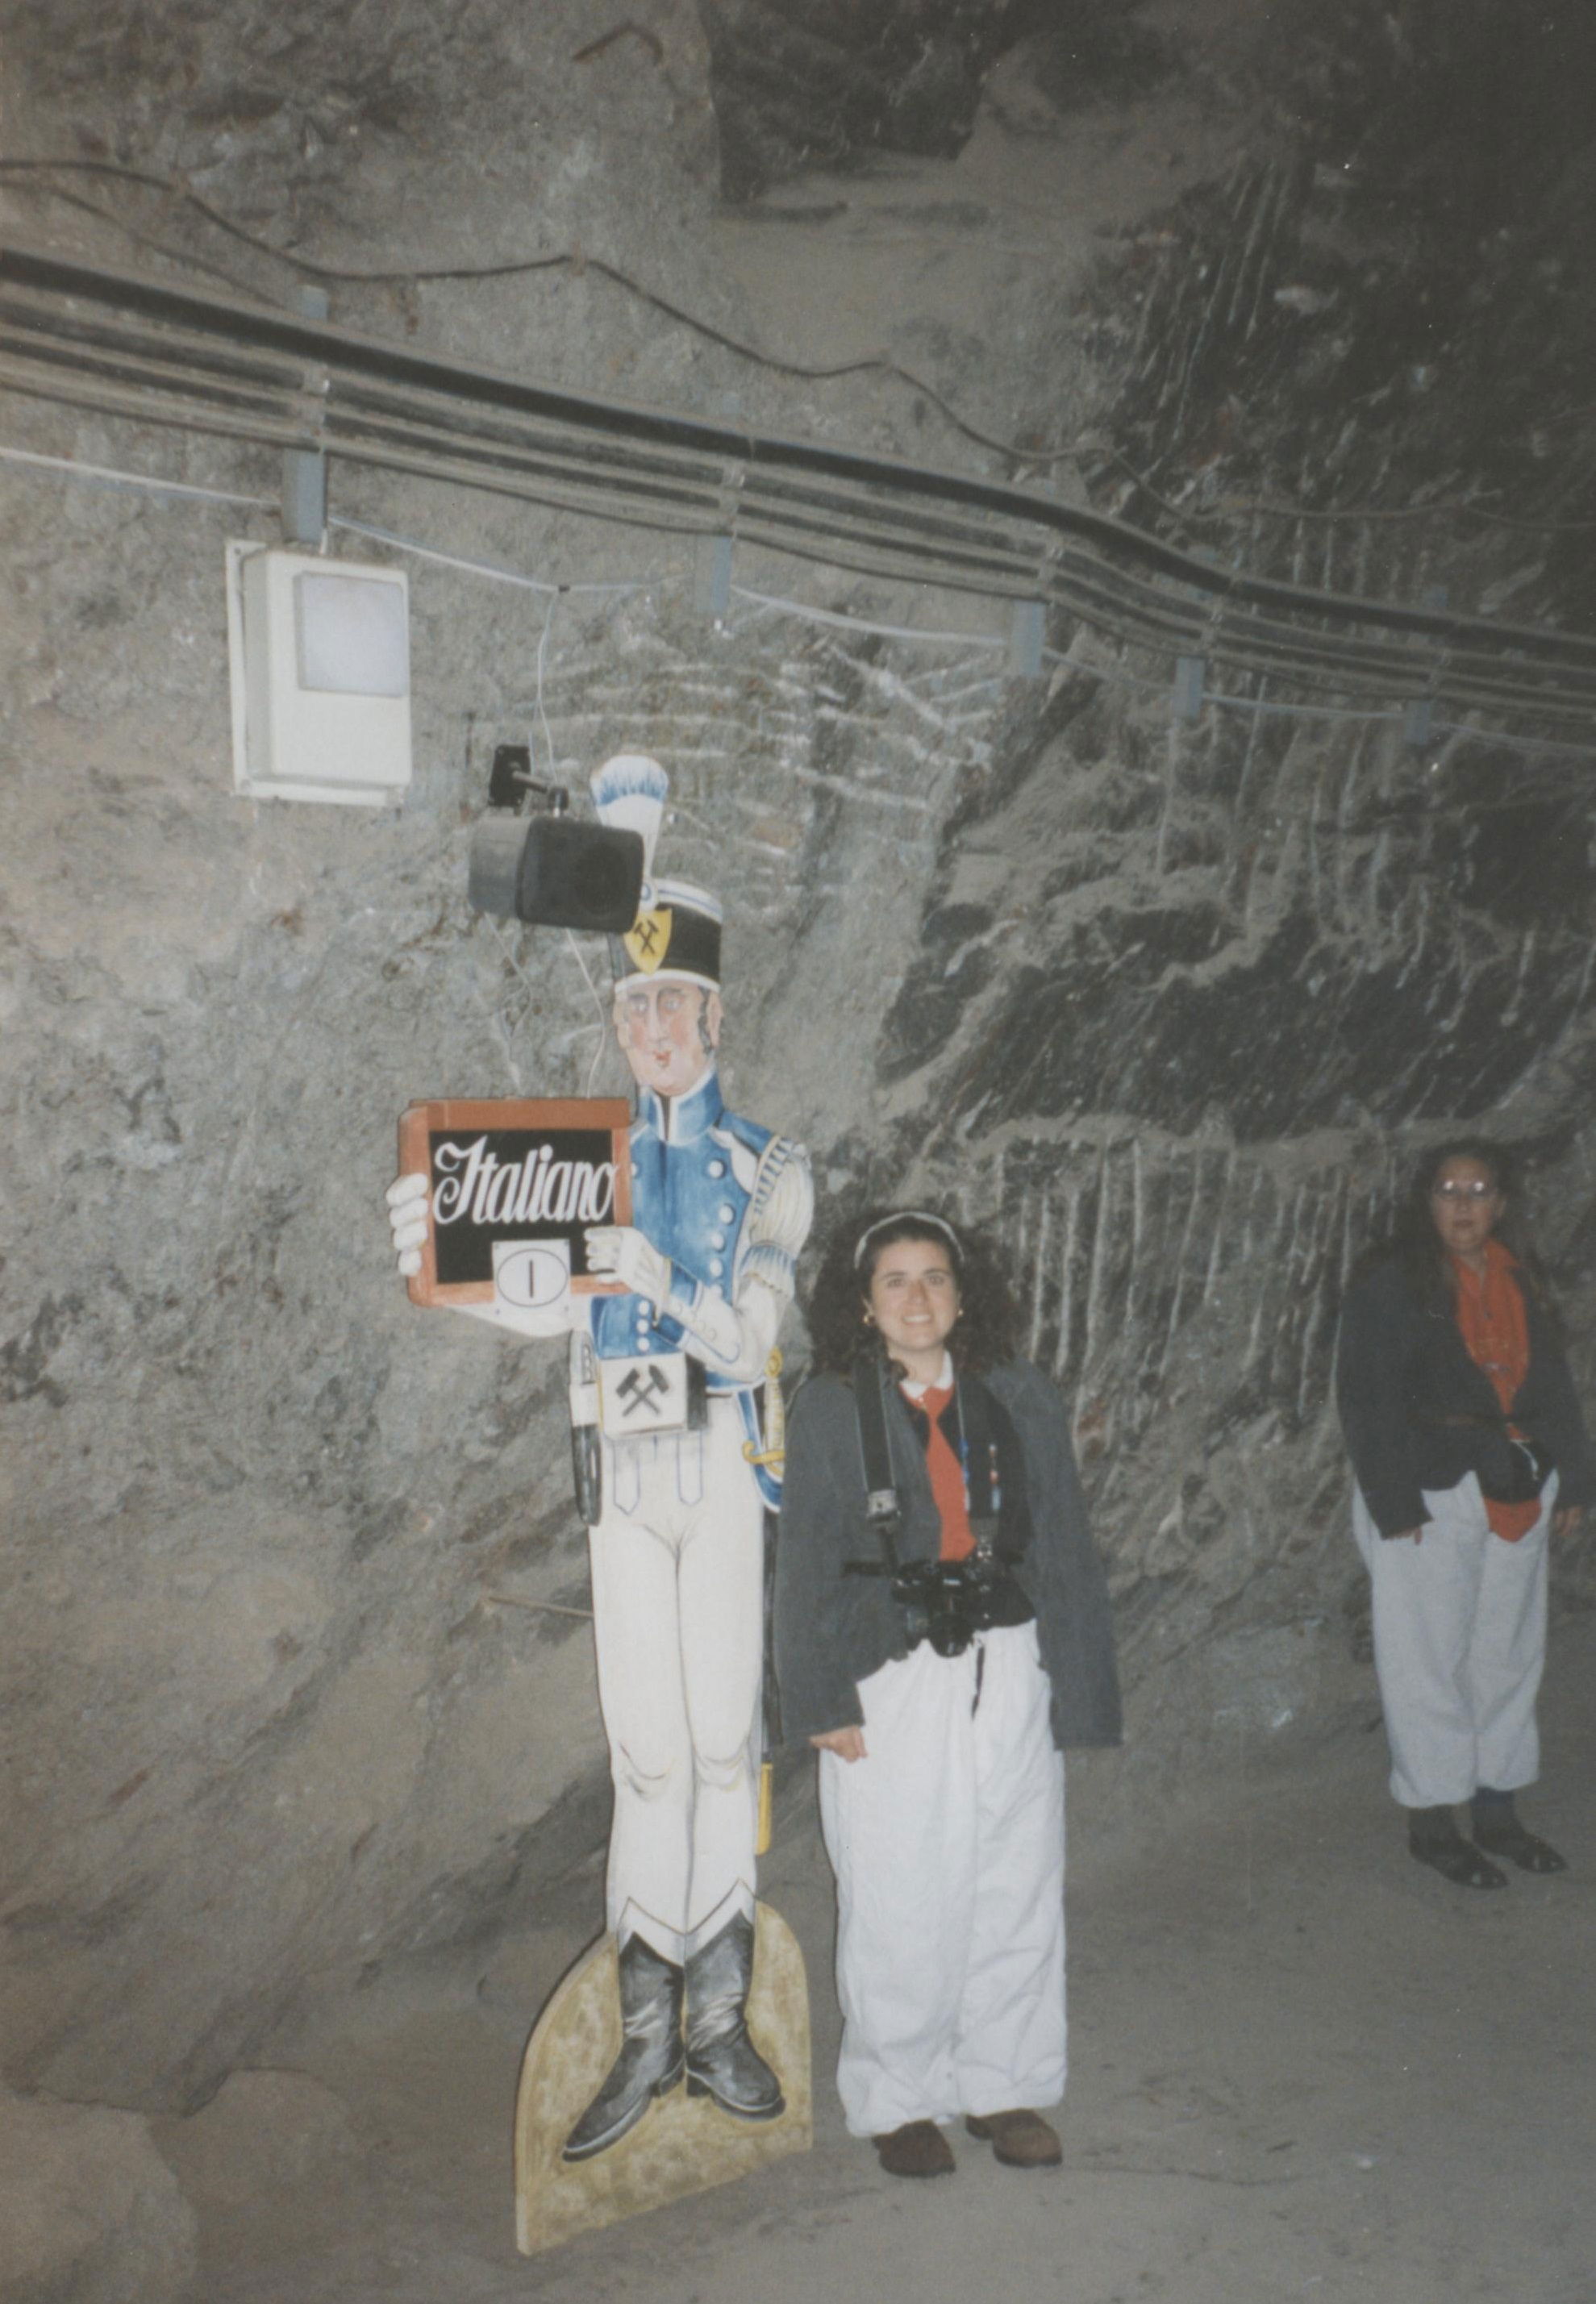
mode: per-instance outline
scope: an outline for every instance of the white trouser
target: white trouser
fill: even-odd
[[[1065,2076],[1063,1758],[1051,1741],[1048,1681],[1040,1663],[1033,1623],[987,1632],[960,1658],[939,1658],[927,1643],[875,1673],[861,1686],[867,1757],[852,1764],[824,1749],[819,1756],[820,1817],[838,1888],[837,1976],[845,2027],[837,2084],[850,2132],[874,2137],[914,2120],[1051,2105],[1063,2096]]]
[[[679,1963],[738,1912],[753,1913],[763,1639],[763,1509],[752,1469],[743,1458],[743,1427],[734,1398],[711,1398],[705,1429],[655,1439],[605,1443],[603,1514],[590,1534],[599,1697],[610,1749],[615,1800],[607,1887],[607,1923],[620,1939],[639,1933],[662,1957]]]
[[[1522,1539],[1507,1543],[1490,1529],[1476,1475],[1470,1473],[1454,1489],[1423,1492],[1427,1516],[1421,1542],[1381,1538],[1359,1490],[1354,1493],[1354,1533],[1371,1578],[1375,1661],[1392,1764],[1389,1790],[1404,1808],[1460,1804],[1481,1785],[1509,1792],[1533,1782],[1540,1769],[1535,1705],[1544,1662],[1547,1615],[1549,1528],[1557,1491],[1555,1472],[1543,1490],[1541,1517]]]

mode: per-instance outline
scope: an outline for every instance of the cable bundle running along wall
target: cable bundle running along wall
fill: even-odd
[[[1582,636],[1312,589],[1219,567],[1108,516],[1000,483],[696,419],[429,357],[355,333],[128,275],[92,268],[14,244],[0,246],[0,387],[98,413],[287,448],[311,449],[646,529],[738,539],[843,570],[1055,609],[1127,644],[1269,680],[1319,699],[1357,693],[1463,711],[1517,713],[1586,730],[1596,699],[1596,642]]]

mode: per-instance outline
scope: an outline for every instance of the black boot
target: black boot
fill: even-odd
[[[633,1934],[619,1950],[618,1965],[623,2039],[620,2051],[604,2083],[565,2143],[563,2156],[566,2162],[580,2162],[607,2149],[636,2125],[653,2097],[667,2093],[680,2082],[685,2067],[682,2034],[683,1970],[661,1957],[641,1937]]]
[[[785,2109],[777,2078],[751,2045],[745,2021],[754,1950],[754,1929],[751,1919],[740,1913],[686,1961],[688,2094],[709,2094],[727,2114],[751,2122],[775,2119]]]
[[[1430,1867],[1454,1885],[1478,1889],[1499,1888],[1507,1885],[1506,1876],[1458,1832],[1453,1810],[1448,1805],[1408,1810],[1409,1850],[1414,1859]]]
[[[1476,1845],[1493,1855],[1502,1856],[1530,1874],[1549,1875],[1567,1870],[1566,1860],[1548,1842],[1528,1831],[1517,1815],[1514,1794],[1481,1786],[1471,1801],[1472,1829]]]

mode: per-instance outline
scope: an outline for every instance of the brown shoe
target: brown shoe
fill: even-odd
[[[991,2142],[997,2160],[1016,2167],[1057,2166],[1063,2161],[1060,2139],[1051,2126],[1034,2111],[1021,2109],[965,2118],[965,2127],[972,2138]]]
[[[922,2178],[954,2173],[956,2164],[951,2148],[939,2127],[930,2121],[922,2119],[905,2123],[896,2130],[873,2138],[883,2171],[896,2176]]]

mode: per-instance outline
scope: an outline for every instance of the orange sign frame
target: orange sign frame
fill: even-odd
[[[499,1200],[505,1205],[467,1222],[469,1232],[495,1240],[565,1241],[574,1249],[573,1266],[581,1262],[579,1238],[591,1222],[626,1225],[631,1221],[630,1106],[617,1098],[512,1099],[443,1099],[413,1103],[401,1116],[398,1131],[400,1173],[423,1173],[429,1179],[429,1227],[420,1271],[407,1281],[411,1300],[424,1306],[493,1302],[493,1278],[440,1279],[435,1199],[439,1183],[454,1183],[460,1198],[470,1182],[473,1207],[484,1212]],[[614,1173],[610,1200],[601,1215],[581,1214],[582,1192],[573,1189],[565,1196],[578,1203],[574,1212],[551,1219],[539,1207],[548,1173],[558,1167],[558,1140],[564,1134],[590,1139],[607,1135]],[[489,1147],[471,1164],[470,1139],[539,1139],[555,1148],[550,1155],[523,1151],[515,1163],[502,1163]],[[625,1292],[622,1283],[573,1269],[570,1288],[577,1296]],[[466,1146],[468,1174],[463,1181],[457,1166],[440,1178],[435,1157],[440,1140]],[[532,1213],[516,1216],[508,1207],[531,1200]],[[506,1190],[503,1181],[513,1167],[517,1182]]]

